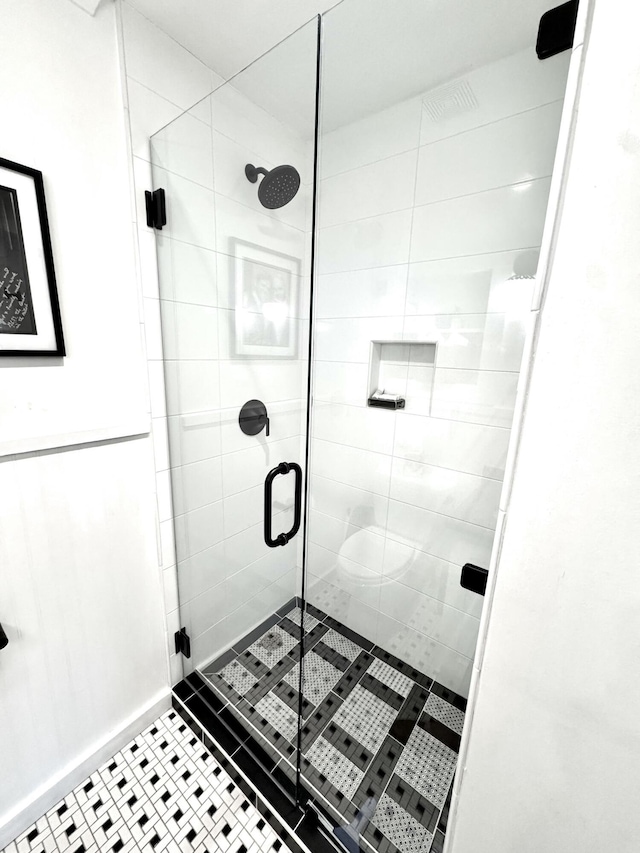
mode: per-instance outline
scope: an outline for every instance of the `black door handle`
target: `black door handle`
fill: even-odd
[[[5,648],[8,644],[8,638],[1,624],[0,627],[0,650]]]
[[[264,539],[267,546],[272,548],[286,545],[299,531],[301,521],[302,487],[302,469],[297,463],[282,462],[270,471],[265,478],[264,499]],[[287,474],[291,471],[295,472],[294,524],[290,531],[281,533],[274,540],[272,536],[272,488],[273,480],[280,474]]]

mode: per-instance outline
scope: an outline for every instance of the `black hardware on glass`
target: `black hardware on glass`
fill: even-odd
[[[191,658],[191,652],[190,639],[186,631],[186,627],[182,627],[179,631],[175,632],[174,638],[175,640],[175,647],[176,653],[180,653],[187,658]]]
[[[483,596],[485,595],[488,573],[486,569],[470,564],[465,564],[462,569],[460,583],[462,587]]]
[[[297,463],[282,462],[267,474],[265,481],[264,498],[264,539],[268,547],[284,546],[296,535],[300,527],[301,521],[302,487],[302,469]],[[295,472],[294,524],[290,531],[281,533],[274,540],[272,536],[272,488],[273,480],[280,474],[287,474],[291,471]]]
[[[1,624],[0,627],[0,650],[5,648],[8,644],[8,638]]]
[[[270,436],[270,423],[265,404],[258,400],[250,400],[243,405],[238,417],[240,429],[247,435],[258,435],[266,425],[266,436]]]
[[[579,0],[572,0],[546,12],[540,19],[536,48],[536,52],[539,59],[546,59],[571,48],[574,42]]]
[[[163,226],[167,224],[165,190],[161,188],[152,192],[145,190],[146,215],[148,227],[162,230]]]

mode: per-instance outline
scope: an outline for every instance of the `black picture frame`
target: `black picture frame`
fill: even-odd
[[[66,354],[57,288],[42,171],[0,157],[0,357],[39,356],[62,357]]]

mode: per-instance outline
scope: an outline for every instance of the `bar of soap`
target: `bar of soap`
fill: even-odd
[[[377,391],[372,395],[372,399],[382,400],[394,402],[399,402],[402,398],[400,394],[394,394],[384,393],[384,391]]]

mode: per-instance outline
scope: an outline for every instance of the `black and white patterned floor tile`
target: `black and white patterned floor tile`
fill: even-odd
[[[275,832],[196,737],[176,712],[170,710],[100,768],[4,849],[2,853],[142,853],[273,853],[286,848]]]
[[[431,693],[425,707],[426,712],[432,717],[447,726],[461,736],[464,720],[464,713],[459,709],[451,705],[443,699]]]
[[[320,621],[307,611],[304,615],[304,624],[306,633],[310,631],[320,623]],[[300,607],[296,607],[287,613],[287,618],[299,627],[301,623],[302,614],[302,610]]]
[[[274,626],[249,647],[248,651],[264,664],[271,668],[283,658],[296,646],[297,642],[293,636],[278,626]]]
[[[342,671],[334,666],[315,652],[311,651],[304,656],[303,681],[303,695],[314,706],[319,704],[342,677]],[[294,668],[284,676],[284,681],[297,690],[299,686],[300,665],[296,664]]]
[[[352,632],[313,606],[304,619],[304,633],[302,767],[304,783],[349,824],[367,811],[360,838],[361,849],[367,853],[439,853],[442,849],[448,807],[446,803],[454,775],[464,716],[465,701],[409,665]],[[205,672],[213,687],[247,723],[254,735],[257,731],[282,758],[281,767],[294,776],[298,702],[301,610],[297,605],[239,654],[239,659],[218,668],[215,663]]]

